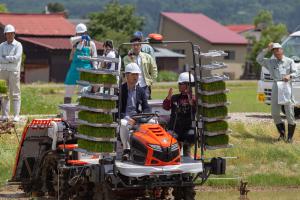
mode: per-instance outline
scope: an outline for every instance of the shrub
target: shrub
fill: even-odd
[[[164,81],[166,82],[177,81],[178,77],[178,73],[171,71],[161,70],[163,71],[159,71],[158,74],[157,80],[158,82],[162,82]]]

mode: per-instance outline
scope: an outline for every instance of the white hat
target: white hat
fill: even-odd
[[[189,79],[189,72],[184,72],[180,74],[178,78],[178,83],[190,82]],[[194,81],[194,77],[192,73],[191,75],[191,81],[193,84]]]
[[[5,26],[4,31],[4,35],[6,33],[15,32],[15,30],[14,26],[13,26],[10,24],[9,24]]]
[[[273,43],[272,48],[273,49],[278,48],[282,48],[281,44],[277,43]]]
[[[139,67],[136,63],[130,63],[126,65],[125,69],[125,73],[136,73],[140,74],[141,72],[140,68]]]
[[[79,23],[76,27],[76,33],[83,33],[87,32],[87,28],[85,24],[81,23]]]

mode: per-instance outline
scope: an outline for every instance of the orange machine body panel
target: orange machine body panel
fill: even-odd
[[[133,162],[140,161],[135,163],[143,164],[147,166],[158,166],[173,165],[180,164],[180,148],[178,142],[171,134],[167,132],[158,124],[142,124],[139,129],[139,130],[134,133],[131,138],[132,143],[131,147],[133,155],[132,156]],[[144,160],[141,159],[143,153],[144,155]],[[136,159],[139,155],[140,160]]]

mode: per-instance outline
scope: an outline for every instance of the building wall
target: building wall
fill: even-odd
[[[54,50],[56,51],[51,51],[49,52],[50,56],[49,65],[50,63],[50,80],[48,81],[55,82],[64,82],[65,80],[66,75],[70,66],[69,58],[70,52],[70,50]]]
[[[49,66],[45,65],[27,65],[26,68],[24,75],[24,81],[25,83],[42,82],[49,82]]]
[[[179,63],[178,58],[156,58],[156,61],[158,68],[159,71],[164,70],[172,71],[177,72],[179,72],[179,67],[178,69]]]
[[[220,73],[226,72],[226,73],[230,72],[234,73],[234,79],[239,79],[243,71],[242,65],[243,66],[245,62],[246,52],[246,45],[216,45],[212,44],[205,40],[201,38],[197,35],[189,31],[185,28],[165,17],[161,16],[160,28],[159,32],[164,36],[164,40],[188,40],[195,44],[200,46],[202,52],[206,52],[210,50],[230,50],[235,52],[235,60],[226,60],[220,57],[218,61],[225,62],[229,65],[229,69],[219,70]],[[181,66],[181,70],[183,70],[182,68],[185,64],[192,65],[193,63],[192,51],[190,45],[168,45],[166,48],[173,50],[177,50],[181,49],[187,57],[180,60],[179,65]],[[203,64],[210,62],[207,60],[202,60]]]

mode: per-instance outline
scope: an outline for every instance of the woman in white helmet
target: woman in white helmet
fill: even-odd
[[[21,43],[15,40],[15,27],[9,24],[4,27],[4,33],[6,41],[0,44],[0,79],[6,80],[9,88],[10,94],[8,98],[4,98],[2,102],[2,112],[1,121],[7,121],[9,116],[10,101],[9,100],[11,97],[13,100],[14,116],[13,120],[16,122],[19,121],[19,116],[21,104],[20,80],[20,71],[23,49]]]
[[[70,38],[70,41],[72,45],[72,49],[70,57],[71,65],[69,69],[65,80],[66,90],[65,94],[64,103],[71,103],[71,98],[73,95],[77,85],[76,81],[79,80],[80,74],[77,68],[83,68],[88,69],[97,68],[97,62],[91,62],[86,60],[82,60],[77,57],[80,56],[86,56],[97,57],[97,51],[95,43],[91,40],[90,36],[87,33],[87,27],[83,24],[81,23],[76,26],[76,36]]]
[[[184,72],[179,75],[178,82],[179,94],[173,94],[173,90],[171,87],[169,90],[168,95],[163,102],[163,107],[166,111],[171,109],[171,114],[170,119],[168,123],[168,130],[172,132],[177,136],[177,140],[183,144],[183,152],[184,156],[190,156],[191,153],[190,148],[194,141],[194,131],[192,127],[192,122],[194,118],[195,114],[195,98],[192,94],[192,92],[190,89],[190,84],[194,85],[194,79],[193,75],[186,72]],[[192,116],[191,114],[192,111]]]

